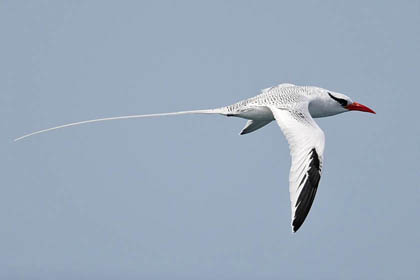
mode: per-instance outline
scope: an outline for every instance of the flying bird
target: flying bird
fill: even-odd
[[[289,187],[291,206],[291,225],[294,233],[301,227],[307,216],[314,200],[321,176],[323,163],[323,156],[325,141],[324,133],[313,119],[330,116],[350,111],[360,111],[376,114],[373,110],[359,103],[353,101],[344,94],[313,86],[298,86],[291,84],[285,83],[272,87],[263,89],[259,95],[243,100],[231,105],[214,109],[186,111],[154,114],[121,116],[83,121],[58,126],[38,131],[19,137],[15,141],[37,134],[57,129],[89,123],[121,119],[140,118],[189,114],[217,114],[226,116],[243,118],[248,120],[240,135],[248,134],[265,126],[275,120],[281,129],[289,144],[291,159],[291,167],[289,177]]]

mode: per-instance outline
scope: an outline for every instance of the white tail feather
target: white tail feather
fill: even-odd
[[[68,127],[80,125],[90,123],[114,120],[141,118],[153,117],[166,116],[176,115],[189,114],[222,114],[222,115],[226,114],[224,108],[219,108],[217,109],[200,110],[186,111],[175,112],[165,113],[150,114],[138,115],[130,115],[126,116],[112,117],[96,119],[88,120],[77,122],[62,125],[54,127],[33,132],[14,139],[15,142],[34,135],[54,130]]]

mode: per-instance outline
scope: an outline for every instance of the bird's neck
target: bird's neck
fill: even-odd
[[[313,118],[317,118],[326,117],[346,112],[346,109],[345,109],[340,106],[339,106],[330,100],[322,97],[319,97],[315,98],[309,102],[309,106],[308,108],[310,113]]]

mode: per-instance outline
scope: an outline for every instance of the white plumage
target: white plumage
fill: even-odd
[[[289,185],[291,205],[292,227],[294,233],[298,230],[306,218],[312,205],[318,186],[322,169],[325,138],[323,132],[312,118],[329,116],[353,110],[375,113],[371,109],[352,100],[345,95],[317,87],[307,86],[296,86],[292,84],[281,84],[274,87],[263,89],[259,95],[236,103],[229,106],[214,109],[155,114],[123,116],[82,121],[58,126],[38,131],[19,137],[15,141],[37,134],[57,129],[89,123],[121,119],[140,118],[187,114],[217,114],[248,119],[247,123],[240,133],[241,135],[256,131],[275,119],[284,134],[289,144],[292,161],[289,178]]]

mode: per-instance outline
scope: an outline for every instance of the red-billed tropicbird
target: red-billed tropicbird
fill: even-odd
[[[354,110],[375,113],[369,108],[352,100],[343,94],[312,86],[298,86],[291,84],[281,84],[270,88],[265,89],[257,96],[241,101],[229,106],[214,109],[186,111],[167,113],[123,116],[90,120],[72,123],[42,130],[19,137],[15,141],[40,133],[66,127],[95,122],[122,119],[151,117],[188,114],[217,114],[248,119],[247,123],[240,133],[242,135],[255,131],[275,120],[283,132],[289,144],[292,161],[289,177],[289,186],[291,206],[292,229],[294,233],[300,228],[308,214],[314,199],[320,179],[323,162],[323,156],[325,140],[324,133],[312,118],[326,117]]]

